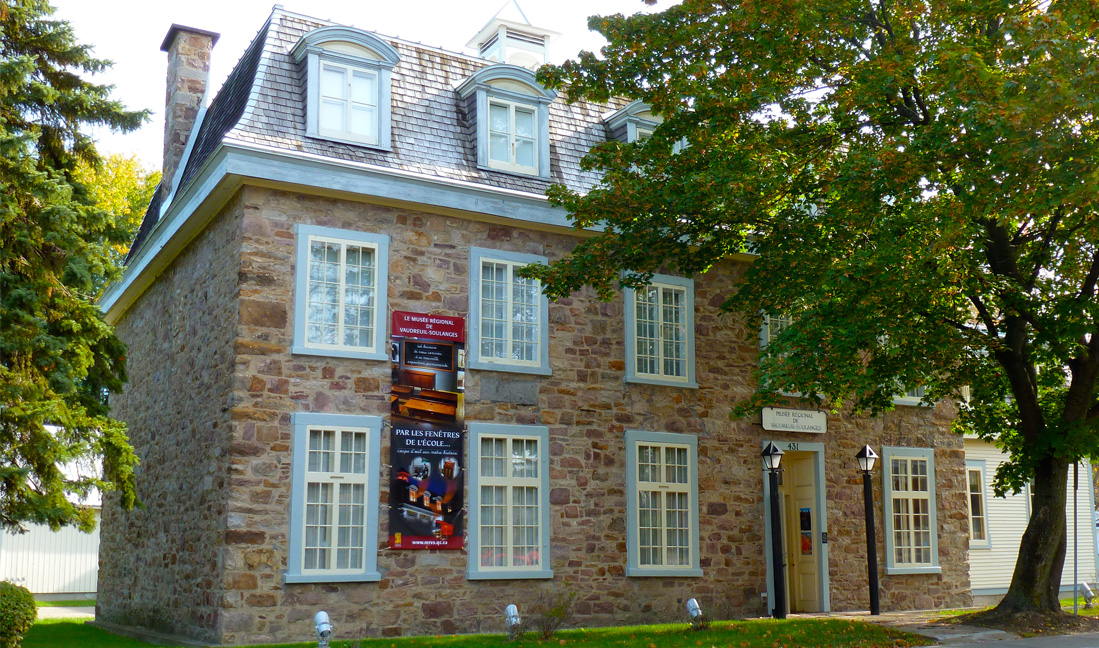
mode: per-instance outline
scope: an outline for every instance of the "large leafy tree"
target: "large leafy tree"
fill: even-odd
[[[95,525],[92,510],[71,501],[93,488],[119,490],[123,506],[134,504],[133,466],[136,460],[126,438],[124,425],[108,416],[106,393],[119,390],[125,378],[124,347],[104,321],[94,301],[105,282],[117,272],[115,246],[124,243],[131,234],[113,212],[97,205],[95,195],[81,178],[80,167],[96,169],[101,162],[86,128],[97,124],[122,130],[136,128],[146,114],[127,111],[109,96],[110,88],[90,83],[81,76],[102,70],[107,63],[91,56],[88,47],[78,44],[68,24],[50,19],[52,10],[44,0],[7,0],[0,4],[0,528],[17,529],[29,522],[58,526],[72,524],[86,530]]]
[[[687,274],[705,272],[734,253],[750,250],[756,257],[739,288],[724,304],[758,325],[763,312],[793,319],[762,355],[757,393],[740,407],[742,414],[792,391],[833,406],[874,413],[889,409],[892,396],[906,386],[925,385],[929,401],[971,392],[956,425],[999,443],[1012,457],[996,477],[999,492],[1032,482],[1033,508],[1010,589],[996,613],[1056,609],[1066,546],[1066,480],[1071,462],[1099,454],[1099,300],[1095,289],[1099,275],[1099,130],[1099,4],[1091,0],[686,0],[659,14],[592,18],[589,24],[609,39],[600,57],[584,52],[574,61],[539,71],[543,81],[577,96],[603,100],[618,95],[646,102],[665,119],[650,139],[632,144],[607,143],[592,151],[585,163],[604,174],[601,185],[582,196],[554,186],[550,197],[570,210],[577,226],[603,229],[552,267],[527,269],[557,296],[591,284],[607,295],[618,284],[641,285],[660,268]]]

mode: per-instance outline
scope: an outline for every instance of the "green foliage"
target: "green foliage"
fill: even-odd
[[[641,285],[656,271],[693,275],[717,268],[739,253],[754,260],[723,307],[744,314],[750,344],[765,312],[795,320],[761,354],[757,392],[736,410],[742,416],[795,391],[824,406],[874,414],[892,408],[892,397],[907,386],[924,385],[928,404],[972,388],[972,399],[957,420],[957,428],[995,441],[1012,455],[997,477],[1000,491],[1033,481],[1047,512],[1049,547],[1024,547],[1032,556],[1053,553],[1064,532],[1064,508],[1053,491],[1068,462],[1099,455],[1099,122],[1099,4],[1086,0],[948,0],[938,3],[868,0],[781,0],[774,2],[686,0],[660,14],[592,18],[589,24],[609,39],[600,57],[585,52],[575,61],[539,70],[542,82],[567,89],[569,97],[643,99],[665,118],[650,140],[628,144],[610,142],[593,150],[584,165],[603,174],[602,184],[582,196],[555,185],[549,197],[572,213],[577,226],[602,228],[558,264],[525,269],[557,297],[591,284],[606,298],[617,285]],[[1061,571],[1056,560],[1031,585],[1030,592],[1056,592]]]
[[[11,0],[0,5],[0,242],[0,411],[0,528],[18,529],[26,522],[43,523],[55,528],[68,523],[89,531],[95,524],[91,508],[71,503],[69,495],[85,496],[91,489],[118,489],[123,507],[134,504],[133,467],[136,460],[126,438],[124,424],[109,418],[105,394],[120,390],[125,378],[125,349],[94,304],[105,283],[118,274],[118,250],[132,235],[131,225],[97,202],[97,193],[83,181],[81,169],[100,170],[100,160],[85,126],[102,125],[124,130],[137,127],[146,113],[126,111],[108,96],[110,88],[89,83],[80,76],[102,70],[107,63],[91,57],[88,47],[77,44],[68,24],[50,19],[52,10],[44,0]],[[66,476],[59,467],[74,464],[78,474]]]
[[[30,591],[25,588],[6,581],[0,581],[0,648],[19,648],[27,632],[35,622],[37,615],[37,609],[34,598]]]
[[[557,631],[565,627],[572,622],[574,606],[577,596],[577,591],[563,588],[559,590],[555,589],[541,592],[532,604],[528,606],[523,616],[523,626],[534,628],[543,640],[551,638]]]

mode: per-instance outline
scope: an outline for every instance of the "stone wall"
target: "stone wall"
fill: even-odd
[[[224,519],[214,506],[203,524],[225,520],[224,582],[204,589],[219,598],[221,642],[232,644],[308,639],[316,610],[327,609],[342,637],[500,631],[502,607],[512,601],[525,608],[541,593],[565,586],[578,590],[577,620],[587,626],[680,619],[683,601],[693,596],[715,614],[763,615],[766,579],[760,450],[764,432],[756,423],[729,420],[732,403],[751,393],[758,338],[738,317],[719,313],[719,306],[744,268],[729,262],[695,281],[697,390],[624,383],[624,327],[621,296],[606,304],[586,292],[550,305],[550,377],[528,377],[480,371],[467,372],[467,420],[546,425],[550,430],[551,566],[555,581],[466,581],[466,552],[391,551],[385,548],[388,492],[382,479],[379,583],[283,585],[289,527],[291,414],[298,411],[385,415],[388,411],[389,363],[291,355],[295,223],[390,234],[389,308],[468,317],[469,247],[479,246],[559,258],[575,244],[569,236],[382,206],[247,187],[241,190],[242,229],[238,339],[232,380],[232,439],[223,472],[214,477],[227,499]],[[861,480],[852,457],[864,443],[935,447],[941,576],[882,576],[882,603],[885,610],[965,605],[969,601],[964,463],[961,439],[944,434],[953,410],[943,403],[935,408],[903,408],[879,421],[831,417],[827,435],[775,434],[780,440],[825,442],[830,552],[831,604],[834,611],[866,607],[866,569]],[[699,441],[701,578],[626,578],[626,510],[624,433],[627,428],[697,434]],[[382,432],[383,474],[388,474],[388,432]],[[881,515],[880,471],[874,485]],[[879,558],[885,563],[879,516]],[[134,383],[146,380],[134,365]],[[133,356],[145,350],[133,342]]]
[[[103,509],[97,611],[100,620],[215,641],[219,640],[226,502],[228,498],[230,445],[233,440],[232,407],[241,239],[241,204],[232,201],[134,304],[117,325],[118,336],[127,344],[130,381],[123,394],[112,398],[113,414],[128,423],[130,438],[141,461],[136,470],[137,492],[143,507],[124,513],[108,493]]]

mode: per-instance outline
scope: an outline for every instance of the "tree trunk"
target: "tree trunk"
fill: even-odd
[[[1022,539],[1016,564],[1009,590],[993,613],[1000,616],[1022,611],[1060,612],[1059,594],[1067,544],[1066,513],[1066,500],[1069,463],[1066,459],[1046,458],[1037,464],[1031,492],[1031,517]]]

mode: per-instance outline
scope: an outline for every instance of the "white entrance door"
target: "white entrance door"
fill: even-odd
[[[816,612],[821,610],[819,591],[820,537],[819,512],[817,508],[817,491],[814,455],[808,452],[788,452],[782,461],[786,469],[783,492],[783,500],[785,512],[785,531],[789,593],[788,599],[791,612]]]

